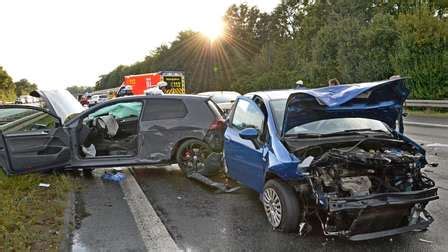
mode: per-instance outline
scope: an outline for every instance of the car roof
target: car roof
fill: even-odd
[[[205,101],[210,99],[206,96],[195,95],[181,94],[167,94],[165,95],[138,95],[119,97],[114,99],[114,101],[121,100],[127,100],[146,99],[178,99],[197,100],[201,100]]]
[[[222,96],[229,95],[241,95],[241,94],[235,91],[206,91],[208,92],[202,92],[197,94],[200,95],[211,96],[222,95]]]

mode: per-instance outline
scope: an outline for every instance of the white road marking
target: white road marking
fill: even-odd
[[[448,144],[434,143],[430,143],[432,144],[427,144],[426,147],[437,147],[448,148]]]
[[[120,183],[128,204],[132,213],[145,245],[148,251],[179,251],[179,249],[150,203],[137,183],[134,177],[128,169],[123,170],[128,177]]]

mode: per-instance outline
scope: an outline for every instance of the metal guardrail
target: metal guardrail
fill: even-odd
[[[19,130],[33,124],[34,123],[44,118],[49,115],[42,112],[37,112],[14,121],[4,124],[0,126],[0,131],[12,131]]]
[[[430,108],[448,108],[448,100],[406,100],[405,104],[403,104],[407,107],[411,107]]]

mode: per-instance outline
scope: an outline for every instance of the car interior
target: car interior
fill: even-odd
[[[142,102],[123,102],[104,107],[89,114],[83,118],[77,129],[80,146],[79,153],[82,158],[91,158],[113,156],[136,156],[138,149],[138,123],[142,108]]]

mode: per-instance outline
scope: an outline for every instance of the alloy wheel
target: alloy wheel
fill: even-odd
[[[263,203],[265,211],[265,212],[269,221],[274,228],[275,228],[279,227],[282,219],[282,207],[280,199],[276,191],[272,188],[266,188],[263,193]]]

